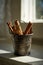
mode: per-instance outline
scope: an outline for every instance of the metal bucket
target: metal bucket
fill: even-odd
[[[30,54],[31,49],[32,37],[33,34],[29,34],[27,35],[14,35],[14,53],[17,55],[25,55]]]

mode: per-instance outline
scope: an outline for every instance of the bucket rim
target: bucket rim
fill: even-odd
[[[34,34],[32,33],[30,34],[26,34],[20,35],[16,34],[13,36],[17,36],[15,35],[20,36],[32,36]]]

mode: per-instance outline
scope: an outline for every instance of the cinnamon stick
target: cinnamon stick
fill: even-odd
[[[31,34],[32,32],[32,26],[29,33],[28,31],[28,34]]]
[[[23,33],[22,29],[20,25],[20,23],[17,19],[15,22],[16,32],[18,35],[23,35]]]
[[[25,32],[24,30],[24,34],[29,34],[32,27],[32,23],[30,21],[27,26]]]
[[[13,32],[12,26],[13,26],[11,22],[7,22],[7,24],[10,30]]]

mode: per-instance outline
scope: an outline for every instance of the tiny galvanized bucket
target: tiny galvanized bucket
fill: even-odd
[[[30,34],[26,35],[14,35],[14,53],[17,55],[21,55],[21,56],[25,55],[30,54],[31,50],[32,39],[32,35],[34,34]]]

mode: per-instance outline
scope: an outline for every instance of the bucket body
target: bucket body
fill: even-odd
[[[26,55],[30,53],[31,49],[32,38],[32,34],[27,34],[29,35],[14,35],[14,53],[17,55]]]

